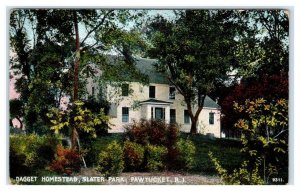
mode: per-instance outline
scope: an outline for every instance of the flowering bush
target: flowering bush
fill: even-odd
[[[62,144],[57,146],[56,158],[50,165],[50,170],[60,173],[70,175],[74,172],[79,172],[80,168],[80,154],[76,151],[72,149],[67,148],[63,148]]]

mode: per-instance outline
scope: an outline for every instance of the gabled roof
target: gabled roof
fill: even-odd
[[[162,74],[156,71],[155,67],[155,63],[158,61],[155,59],[139,58],[135,58],[136,64],[137,69],[138,69],[143,73],[149,76],[149,82],[151,83],[164,84],[170,84],[169,80]],[[204,107],[209,108],[214,108],[221,109],[221,106],[219,105],[213,100],[208,96],[206,96],[204,100]],[[172,102],[168,102],[154,99],[149,99],[142,102],[140,103],[143,104],[149,103],[156,104],[172,104]],[[110,61],[110,62],[114,63],[115,60],[113,59],[120,59],[116,56],[111,55],[111,56],[108,57]]]
[[[134,58],[136,68],[142,73],[148,76],[149,76],[149,81],[150,83],[165,84],[170,84],[169,80],[160,73],[156,71],[155,66],[154,66],[157,61],[156,59],[138,58]],[[118,56],[114,55],[107,55],[108,62],[112,64],[116,63],[117,60],[121,60],[122,58]]]
[[[221,106],[219,105],[213,100],[208,96],[206,96],[204,100],[204,105],[202,106],[209,108],[214,108],[221,109]]]
[[[156,71],[154,64],[158,61],[154,59],[138,58],[136,58],[136,67],[143,73],[149,76],[149,81],[150,83],[165,84],[170,84],[169,80],[160,73]]]

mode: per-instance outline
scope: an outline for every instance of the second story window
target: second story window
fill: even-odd
[[[122,87],[122,96],[128,96],[129,92],[129,84],[122,84],[121,89]]]
[[[175,99],[175,90],[176,92],[175,88],[176,87],[169,87],[169,99]]]
[[[149,86],[149,98],[155,98],[155,86]]]

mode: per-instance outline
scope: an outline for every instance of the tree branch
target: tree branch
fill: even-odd
[[[101,26],[104,22],[107,16],[115,10],[109,10],[111,11],[107,11],[109,12],[105,14],[98,25],[96,25],[93,29],[89,31],[81,43],[80,46],[82,46],[87,39],[91,33],[92,33]]]
[[[288,131],[288,129],[285,129],[283,130],[277,134],[274,138],[275,139],[280,135],[286,131]]]

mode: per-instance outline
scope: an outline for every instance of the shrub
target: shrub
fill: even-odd
[[[260,185],[265,183],[262,177],[260,176],[259,171],[260,162],[258,159],[255,163],[254,168],[249,169],[249,161],[244,161],[239,169],[234,169],[233,173],[228,173],[226,169],[223,168],[218,160],[214,157],[212,152],[209,152],[209,156],[215,167],[215,168],[221,179],[225,184],[244,185]]]
[[[125,169],[128,171],[134,171],[139,170],[144,158],[144,149],[142,145],[133,142],[127,141],[125,141],[123,151],[124,151],[124,155]]]
[[[55,148],[59,141],[56,137],[50,136],[39,136],[35,134],[28,135],[10,135],[10,144],[9,148],[10,154],[9,158],[10,168],[10,177],[13,178],[16,176],[26,175],[30,175],[31,173],[35,173],[41,169],[45,169],[54,158],[55,152]]]
[[[130,141],[135,142],[141,144],[145,146],[148,144],[157,145],[162,145],[168,148],[174,146],[177,141],[179,137],[179,129],[176,124],[167,124],[166,122],[158,120],[145,120],[143,119],[138,122],[134,122],[134,123],[130,125],[125,127],[125,133],[127,137],[128,137]]]
[[[76,151],[72,149],[68,148],[63,148],[62,144],[57,146],[56,158],[50,165],[49,169],[55,172],[70,175],[74,172],[79,172],[80,168],[80,162],[81,164],[80,158],[80,154]]]
[[[193,167],[194,163],[195,154],[196,152],[196,148],[192,141],[191,140],[187,140],[181,139],[176,143],[176,147],[178,150],[178,166],[176,166],[180,169],[184,169],[189,170]]]
[[[160,171],[165,170],[166,166],[165,163],[166,159],[166,155],[168,151],[166,147],[160,146],[150,145],[150,144],[146,146],[146,169],[152,172]]]
[[[124,168],[123,151],[121,146],[115,141],[114,141],[108,145],[106,149],[99,154],[99,158],[97,170],[103,174],[107,177],[109,176],[113,176],[117,175],[122,172]]]
[[[125,126],[125,136],[131,141],[142,145],[145,147],[150,144],[150,145],[161,146],[165,147],[167,149],[167,153],[164,160],[168,162],[162,166],[172,169],[178,166],[178,157],[179,153],[177,147],[176,149],[176,144],[178,141],[180,134],[178,125],[173,123],[169,124],[164,121],[158,120],[147,120],[143,119],[138,122],[135,121],[134,123],[127,126]],[[147,163],[145,167],[147,170]]]

